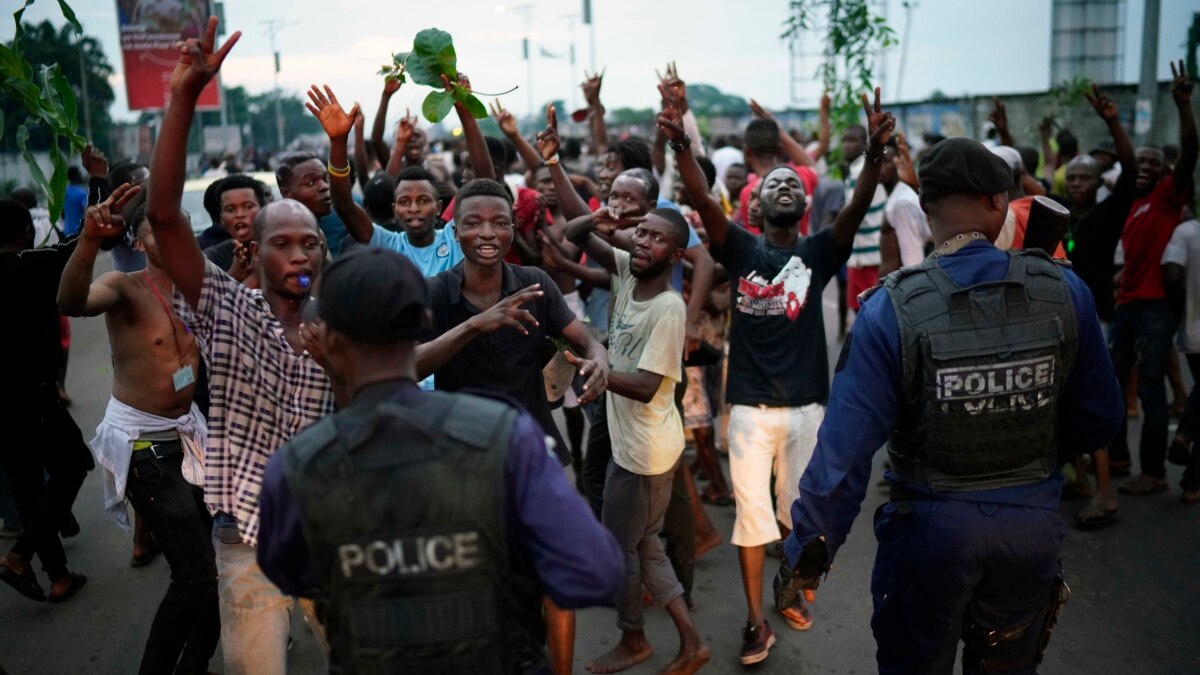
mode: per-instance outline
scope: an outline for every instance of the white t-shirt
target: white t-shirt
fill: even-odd
[[[616,300],[609,328],[609,350],[610,367],[613,372],[635,373],[640,370],[662,375],[661,385],[649,403],[644,403],[607,391],[608,419],[613,461],[619,466],[638,475],[660,475],[672,469],[683,452],[685,441],[681,419],[674,400],[676,386],[682,379],[682,357],[685,339],[686,307],[679,293],[672,291],[662,293],[646,301],[635,301],[632,296],[638,282],[630,272],[630,253],[615,248],[617,274],[613,280],[613,290]]]
[[[888,196],[886,189],[881,185],[877,185],[871,204],[853,240],[852,251],[847,263],[847,267],[856,268],[876,266],[880,265],[880,233]],[[845,196],[847,205],[852,201],[854,190],[865,163],[865,157],[859,157],[849,167],[849,178],[846,182]]]
[[[885,207],[886,219],[895,231],[900,252],[901,266],[910,266],[920,264],[925,259],[925,244],[932,237],[926,216],[920,205],[918,194],[907,184],[901,181],[894,187]]]
[[[1193,219],[1184,222],[1176,227],[1162,257],[1162,264],[1173,263],[1182,266],[1185,270],[1186,297],[1184,317],[1179,329],[1179,343],[1184,352],[1191,354],[1200,353],[1200,221]]]

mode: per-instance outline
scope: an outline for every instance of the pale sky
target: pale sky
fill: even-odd
[[[526,22],[510,1],[501,13],[498,0],[443,0],[423,3],[391,0],[288,0],[284,2],[225,1],[226,32],[241,29],[244,34],[221,71],[226,86],[242,85],[254,93],[272,89],[271,46],[260,21],[277,16],[293,23],[279,32],[278,46],[282,54],[280,86],[299,95],[312,83],[329,84],[343,102],[359,100],[372,119],[383,81],[375,74],[392,52],[409,51],[413,36],[422,28],[437,27],[453,34],[460,69],[469,75],[477,91],[497,92],[521,86],[502,101],[519,116],[529,110],[526,71],[520,48]],[[674,59],[685,81],[711,84],[726,92],[755,98],[770,108],[812,107],[813,99],[791,100],[789,50],[778,38],[788,7],[788,0],[668,0],[593,0],[596,66],[607,68],[602,99],[608,108],[656,106],[655,69]],[[919,0],[913,12],[902,100],[919,100],[937,89],[949,95],[1045,90],[1049,83],[1050,0]],[[573,77],[567,59],[533,59],[533,96],[538,104],[557,97],[579,105],[578,83],[591,63],[588,28],[574,23],[577,64]],[[87,33],[99,38],[115,71],[113,117],[118,120],[134,119],[126,104],[114,0],[75,0],[71,3]],[[567,15],[580,14],[581,0],[524,0],[533,7],[530,19],[534,47],[565,55],[570,44]],[[1168,59],[1180,57],[1196,0],[1161,0],[1159,79],[1170,78]],[[1142,2],[1127,1],[1124,80],[1136,81],[1140,56]],[[396,120],[408,105],[416,112],[428,89],[408,83],[393,99],[389,119]],[[63,23],[56,1],[39,0],[26,13],[26,20]],[[894,100],[900,51],[898,47],[886,55],[883,100]],[[904,34],[905,13],[900,0],[888,0],[888,19],[900,37]],[[0,40],[11,40],[13,27],[7,14],[0,17]],[[817,65],[810,59],[801,75],[810,75]]]

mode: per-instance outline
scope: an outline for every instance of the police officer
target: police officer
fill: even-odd
[[[415,343],[432,335],[424,278],[409,260],[393,252],[373,248],[351,252],[332,263],[324,274],[311,349],[319,351],[343,408],[300,434],[271,458],[264,477],[258,560],[265,574],[287,594],[315,598],[327,630],[331,673],[386,672],[499,674],[544,672],[546,665],[540,597],[548,594],[560,608],[578,608],[611,600],[622,573],[619,547],[571,487],[546,447],[544,433],[529,415],[504,401],[461,393],[425,392],[415,385]]]
[[[792,506],[794,528],[785,545],[786,559],[775,582],[776,601],[784,607],[802,589],[810,600],[856,517],[869,482],[873,454],[887,440],[891,499],[875,513],[874,526],[879,544],[871,586],[878,667],[881,673],[951,673],[959,640],[964,641],[963,673],[1033,673],[1067,594],[1058,557],[1066,526],[1057,511],[1063,479],[1057,468],[1064,460],[1108,443],[1123,416],[1122,400],[1089,290],[1074,273],[1037,252],[1006,253],[992,246],[1005,220],[1012,175],[1005,162],[971,139],[955,138],[936,144],[920,167],[921,203],[929,217],[936,247],[929,260],[893,273],[865,302],[839,359],[829,405],[812,461],[800,481],[800,496]]]

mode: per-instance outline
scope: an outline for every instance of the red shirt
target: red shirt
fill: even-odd
[[[522,187],[517,187],[516,203],[514,207],[515,235],[519,236],[527,233],[536,227],[537,191]],[[456,201],[456,196],[442,213],[442,220],[448,223],[453,222],[454,208]],[[518,265],[523,264],[514,248],[510,247],[509,251],[504,257],[505,262]],[[547,208],[546,217],[548,222],[553,222],[553,213]]]
[[[1175,228],[1182,220],[1182,211],[1187,199],[1186,191],[1176,191],[1174,175],[1169,175],[1159,181],[1150,194],[1134,201],[1122,232],[1121,239],[1125,254],[1125,265],[1117,300],[1118,305],[1136,300],[1154,300],[1166,298],[1161,262],[1164,251]]]
[[[818,183],[818,178],[815,172],[808,167],[788,163],[790,167],[796,171],[805,189],[806,209],[800,221],[800,234],[805,237],[809,231],[810,209],[813,195]],[[737,217],[739,222],[748,230],[753,232],[748,223],[748,207],[751,191],[760,178],[751,172],[747,177],[747,183],[740,193],[739,198],[740,203]]]

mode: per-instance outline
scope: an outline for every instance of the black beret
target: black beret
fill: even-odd
[[[370,343],[385,344],[402,340],[426,340],[435,336],[428,306],[426,281],[418,268],[404,256],[389,250],[363,247],[340,256],[325,269],[320,288],[320,300],[315,309],[317,314],[334,329],[354,339]]]
[[[978,142],[964,137],[956,137],[941,141],[932,146],[921,163],[919,170],[920,194],[928,200],[956,193],[977,194],[993,194],[1010,191],[1014,184],[1013,173],[1007,163]]]

